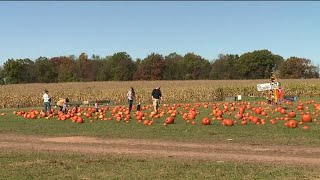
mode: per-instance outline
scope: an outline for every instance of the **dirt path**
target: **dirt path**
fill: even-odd
[[[295,164],[299,164],[316,165],[320,167],[320,148],[285,146],[258,145],[238,144],[230,142],[224,142],[208,144],[175,142],[156,140],[128,139],[106,139],[87,137],[73,136],[75,137],[49,137],[31,136],[8,134],[0,134],[0,149],[19,150],[44,151],[61,151],[70,152],[93,153],[114,153],[129,155],[139,156],[177,158],[202,160],[221,161],[261,162],[268,163]]]

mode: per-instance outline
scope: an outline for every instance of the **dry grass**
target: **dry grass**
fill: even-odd
[[[81,82],[68,83],[32,84],[26,84],[4,85],[0,86],[0,91],[1,95],[0,100],[0,108],[8,108],[15,107],[19,104],[24,107],[42,106],[42,96],[44,89],[48,89],[50,94],[53,98],[53,101],[57,101],[59,98],[68,97],[73,101],[96,100],[101,100],[110,99],[115,104],[127,104],[126,93],[130,87],[134,87],[138,96],[141,98],[142,103],[146,104],[150,103],[151,92],[153,88],[159,85],[162,87],[162,91],[165,102],[171,103],[178,102],[209,102],[214,100],[218,100],[222,97],[232,96],[236,95],[265,97],[265,93],[256,91],[256,85],[260,83],[266,83],[269,81],[265,79],[266,80],[208,80],[186,81],[140,81],[118,82],[89,82],[85,83]],[[293,95],[307,97],[314,97],[320,95],[320,81],[317,79],[311,79],[303,80],[297,79],[291,80],[280,80],[284,87],[287,95]]]

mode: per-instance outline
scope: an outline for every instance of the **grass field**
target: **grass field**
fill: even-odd
[[[214,162],[207,161],[179,160],[161,159],[139,158],[117,155],[87,155],[71,153],[30,152],[1,151],[0,168],[1,179],[93,179],[215,179],[219,180],[240,179],[245,179],[249,180],[254,179],[320,179],[320,174],[317,167],[284,165],[269,165],[253,163]]]
[[[259,143],[270,144],[303,145],[316,146],[320,145],[320,127],[318,122],[312,123],[308,123],[310,129],[306,131],[302,129],[302,124],[295,129],[290,129],[284,126],[285,120],[278,120],[275,125],[268,122],[264,125],[258,125],[250,123],[247,125],[241,125],[240,121],[232,127],[228,127],[222,126],[219,120],[212,121],[212,125],[206,126],[201,125],[201,120],[205,117],[210,117],[210,113],[213,109],[198,107],[200,112],[196,119],[197,124],[194,126],[182,119],[182,115],[178,115],[175,120],[175,124],[164,126],[163,124],[165,120],[169,115],[167,115],[155,120],[153,126],[146,126],[133,119],[128,123],[115,121],[115,118],[111,121],[102,121],[98,119],[91,123],[88,118],[84,124],[79,125],[70,121],[58,121],[57,118],[43,119],[26,119],[12,114],[13,110],[1,110],[8,114],[5,116],[0,116],[0,133],[14,133],[34,135],[64,136],[73,135],[89,136],[117,138],[162,139],[195,142],[208,142],[223,141],[227,139],[233,139],[233,142],[242,143]],[[236,110],[230,115],[225,114],[224,117],[235,119]],[[284,116],[276,112],[269,119]],[[301,121],[301,115],[297,113],[296,120]],[[111,112],[107,112],[105,117],[112,117]],[[294,110],[295,104],[294,104],[286,111]],[[181,107],[176,110],[183,112],[187,112]],[[150,113],[152,109],[148,108],[145,112]],[[314,107],[310,106],[310,112],[314,111]],[[263,118],[260,114],[256,116]],[[319,119],[314,115],[314,119]],[[146,119],[152,119],[148,117]]]
[[[95,119],[91,123],[89,118],[85,118],[85,123],[80,124],[72,122],[71,120],[61,121],[55,118],[26,119],[21,116],[14,115],[13,111],[23,110],[27,111],[32,108],[19,109],[13,108],[0,110],[4,115],[0,117],[0,135],[10,134],[22,136],[29,135],[43,137],[57,137],[73,136],[96,137],[103,139],[144,139],[177,142],[212,144],[226,142],[233,144],[254,145],[263,145],[297,147],[320,147],[320,130],[318,112],[314,105],[320,102],[318,98],[299,98],[300,102],[295,102],[291,105],[283,104],[288,108],[287,112],[294,110],[297,114],[295,120],[299,122],[301,118],[300,111],[296,110],[297,103],[304,103],[304,112],[310,112],[313,122],[300,125],[293,129],[284,126],[285,120],[277,119],[275,124],[271,124],[268,120],[286,116],[276,111],[277,106],[269,106],[257,101],[251,101],[252,107],[262,106],[270,117],[255,114],[253,110],[247,109],[245,112],[266,120],[266,124],[255,125],[249,121],[247,125],[242,125],[240,119],[232,127],[222,126],[220,120],[214,119],[209,126],[201,125],[201,120],[205,117],[211,118],[212,109],[210,105],[214,103],[222,109],[224,104],[223,102],[209,102],[209,108],[204,108],[202,103],[195,107],[199,112],[195,120],[196,124],[192,125],[182,118],[182,114],[188,112],[183,103],[176,109],[178,113],[174,124],[163,125],[166,118],[171,115],[167,113],[167,107],[161,107],[165,113],[163,117],[154,119],[153,125],[147,126],[137,122],[134,117],[126,124],[123,120],[119,122],[114,118],[110,121]],[[146,155],[134,156],[119,154],[105,154],[45,151],[37,150],[5,149],[6,142],[0,142],[0,167],[1,179],[320,179],[319,167],[299,164],[279,164],[251,162],[198,160],[151,157]],[[195,92],[194,86],[190,88],[178,83],[171,82],[165,86],[164,82],[152,82],[141,85],[136,82],[127,84],[138,88],[137,92],[144,91],[139,89],[145,88],[145,93],[157,84],[163,86],[163,93],[179,92],[183,88],[187,91],[194,91],[196,98],[201,97],[211,85],[204,81],[200,81],[202,92]],[[88,85],[83,84],[83,89],[91,89],[85,93],[96,92],[100,97],[104,93],[113,89],[113,93],[126,92],[127,87],[117,88],[108,83],[110,89],[98,91],[88,88],[94,86],[103,87],[107,84],[99,86],[93,82]],[[53,84],[45,85],[35,85],[34,90],[27,85],[29,89],[25,92],[31,92],[40,96],[42,88],[57,86]],[[237,109],[229,115],[225,113],[222,117],[234,120]],[[78,83],[65,83],[72,87],[81,89]],[[12,87],[11,94],[21,92]],[[148,107],[144,112],[148,115],[152,109]],[[167,104],[173,105],[173,99],[164,102]],[[110,110],[104,116],[113,117]],[[303,129],[303,125],[309,125],[308,131]],[[306,103],[311,99],[316,101],[313,103]],[[171,90],[164,87],[169,85]],[[184,102],[180,97],[175,97]],[[143,105],[149,105],[147,101]],[[198,103],[189,104],[193,106]],[[66,92],[75,91],[74,89]],[[16,85],[19,87],[24,85]]]

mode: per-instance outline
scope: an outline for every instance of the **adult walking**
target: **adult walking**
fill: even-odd
[[[153,88],[152,95],[152,99],[154,110],[155,113],[158,114],[158,110],[160,103],[161,99],[162,101],[162,96],[160,88],[160,86],[156,87],[154,90]]]
[[[51,101],[51,97],[49,97],[48,90],[45,90],[45,93],[43,94],[44,106],[44,112],[50,112],[51,110],[51,104],[50,106]]]
[[[129,105],[129,112],[131,112],[133,104],[133,103],[135,96],[135,92],[133,87],[131,87],[127,94],[128,101]]]

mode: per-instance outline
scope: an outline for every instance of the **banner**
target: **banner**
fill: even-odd
[[[269,90],[278,89],[279,83],[277,82],[273,82],[275,83],[267,83],[261,84],[257,84],[257,90],[260,91],[265,91]]]

